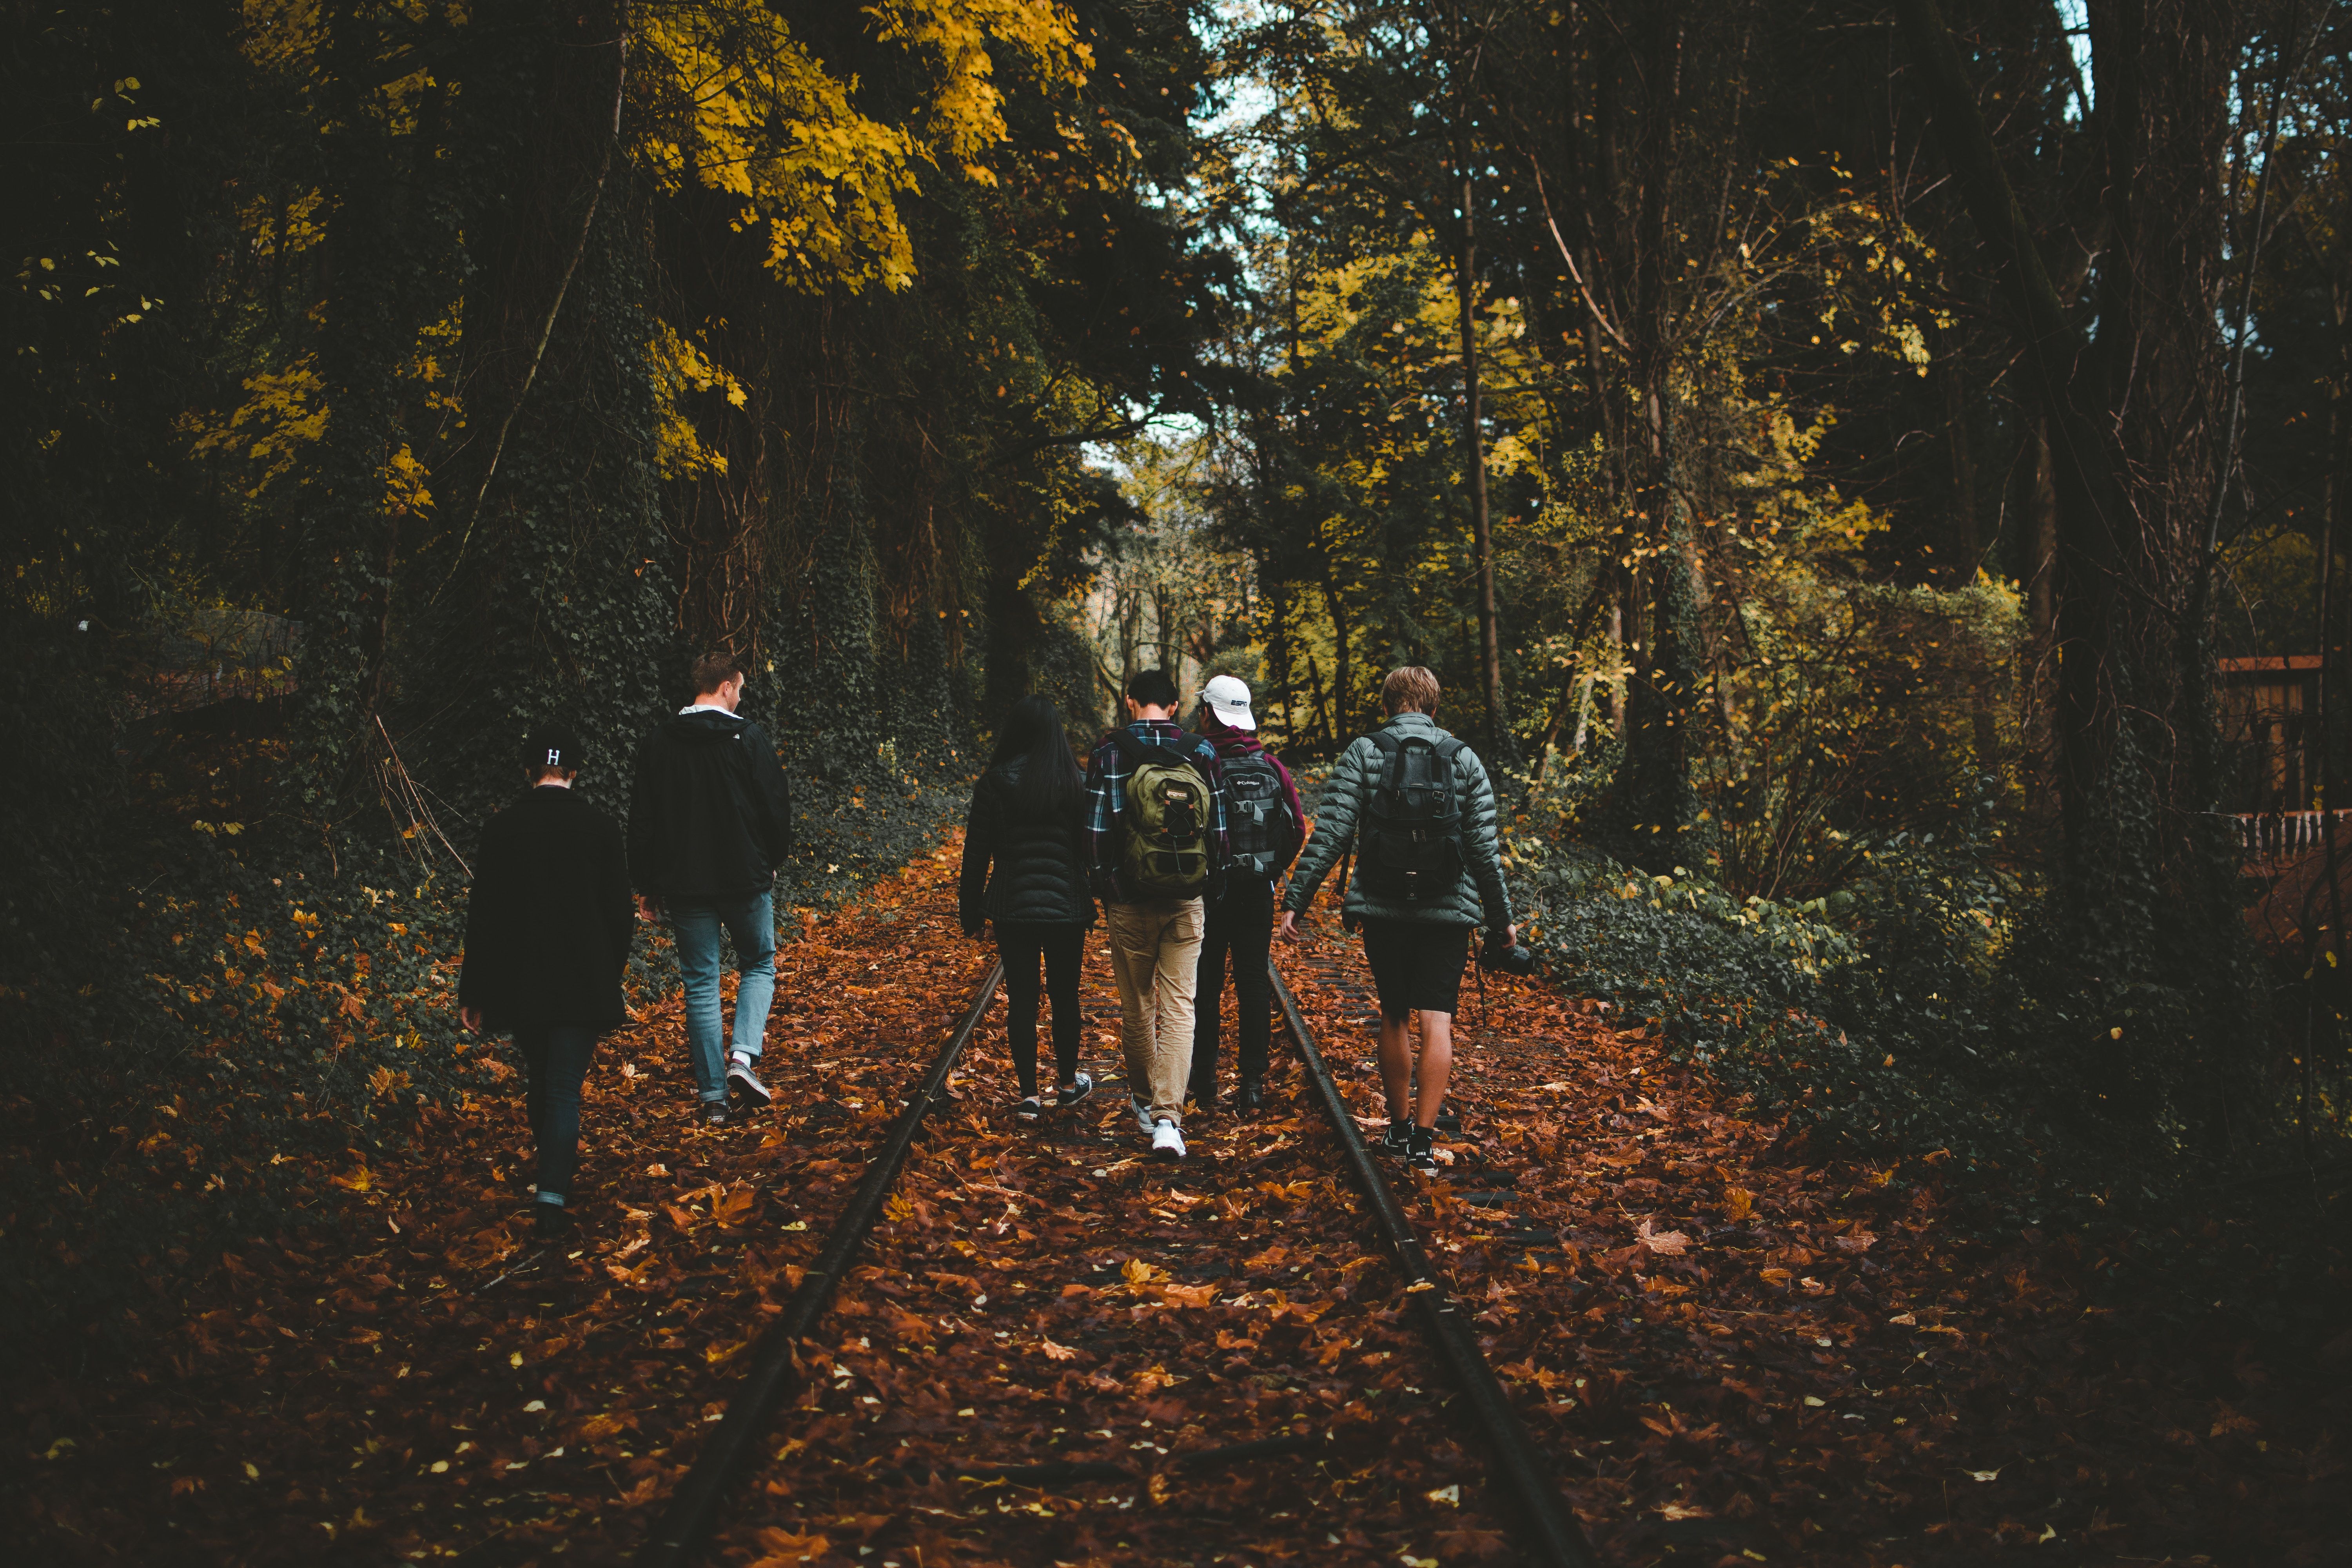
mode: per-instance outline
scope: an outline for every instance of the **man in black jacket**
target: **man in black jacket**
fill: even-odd
[[[712,653],[698,658],[692,668],[695,700],[661,723],[639,748],[631,807],[627,854],[642,914],[647,921],[667,917],[684,979],[686,1026],[704,1121],[723,1126],[730,1089],[757,1104],[772,1097],[755,1071],[772,993],[775,937],[772,894],[774,869],[792,851],[792,822],[788,790],[776,748],[761,727],[737,715],[747,671],[732,654]],[[735,943],[739,980],[730,1056],[722,1061],[719,946],[722,930]]]
[[[459,987],[461,1017],[468,1031],[512,1032],[527,1063],[527,1111],[534,1135],[537,1165],[535,1216],[542,1230],[562,1227],[577,1166],[582,1086],[596,1037],[628,1021],[620,980],[629,953],[634,926],[622,833],[613,818],[572,792],[581,750],[569,730],[548,728],[536,734],[526,754],[532,788],[492,819],[483,834],[469,900],[467,932]]]

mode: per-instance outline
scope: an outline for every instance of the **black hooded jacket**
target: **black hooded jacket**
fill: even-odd
[[[959,895],[960,921],[967,931],[976,933],[983,918],[1003,924],[1093,924],[1096,910],[1087,886],[1079,802],[1050,820],[1038,816],[1019,787],[1023,761],[1017,758],[991,767],[976,784],[967,820]]]
[[[636,760],[628,830],[630,878],[639,893],[679,902],[723,901],[750,897],[772,886],[773,871],[793,847],[789,791],[776,749],[760,726],[731,713],[705,710],[667,717],[641,745]]]
[[[620,827],[612,817],[568,788],[544,786],[532,789],[492,818],[483,833],[468,900],[467,937],[459,985],[460,1005],[482,1008],[491,1032],[561,1025],[609,1031],[627,1022],[620,979],[631,949],[635,921]]]

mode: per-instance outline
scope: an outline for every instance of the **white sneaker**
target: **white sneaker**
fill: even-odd
[[[1156,1159],[1181,1160],[1186,1156],[1186,1148],[1179,1128],[1171,1120],[1161,1119],[1157,1121],[1152,1136],[1151,1152]]]

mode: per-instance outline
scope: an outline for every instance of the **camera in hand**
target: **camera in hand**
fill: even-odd
[[[1500,933],[1489,932],[1478,953],[1477,963],[1483,970],[1517,976],[1526,976],[1534,973],[1538,966],[1538,958],[1533,950],[1522,944],[1514,943]]]

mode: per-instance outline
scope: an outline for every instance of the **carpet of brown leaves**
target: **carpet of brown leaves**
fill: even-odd
[[[2343,1563],[2345,1360],[2273,1366],[2269,1340],[2201,1301],[2144,1300],[2120,1281],[2178,1279],[2182,1250],[2259,1270],[2263,1232],[1969,1235],[1931,1158],[1890,1170],[1813,1164],[1643,1032],[1516,982],[1465,1004],[1450,1165],[1403,1194],[1605,1560],[1621,1563],[1970,1564],[2038,1543],[2050,1562]],[[25,1562],[176,1563],[604,1563],[635,1549],[730,1394],[742,1353],[801,1279],[877,1140],[943,1040],[990,956],[953,932],[951,847],[927,858],[783,949],[767,1058],[779,1110],[714,1133],[694,1128],[675,1001],[604,1045],[591,1077],[578,1237],[544,1249],[520,1218],[525,1142],[510,1106],[483,1102],[436,1120],[402,1160],[338,1168],[362,1241],[257,1244],[229,1257],[131,1364],[55,1370],[16,1401]],[[1091,1106],[1033,1130],[1015,1125],[998,1004],[803,1364],[809,1382],[730,1513],[715,1560],[768,1567],[1073,1563],[1462,1563],[1517,1556],[1475,1438],[1457,1416],[1281,1038],[1266,1110],[1196,1117],[1183,1166],[1147,1163],[1118,1079],[1115,1002],[1097,954],[1085,1007],[1087,1064],[1108,1082]],[[1328,926],[1281,960],[1324,1048],[1367,1122],[1380,1114],[1369,1061],[1370,987],[1353,944]],[[960,1467],[1061,1466],[1035,1478],[971,1479]]]

